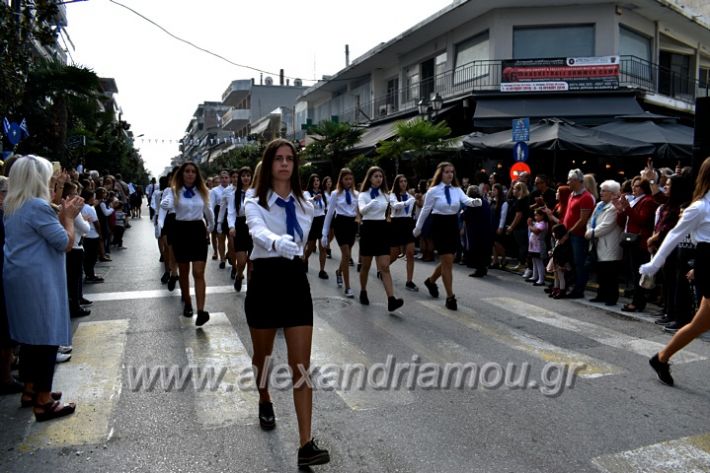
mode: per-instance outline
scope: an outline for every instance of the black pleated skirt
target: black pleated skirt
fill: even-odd
[[[409,217],[399,217],[397,218],[392,218],[390,224],[390,246],[395,247],[405,246],[410,243],[414,243],[415,239],[413,235],[413,231],[415,227],[415,222],[413,218]]]
[[[349,245],[351,248],[354,244],[357,231],[357,224],[354,217],[351,217],[336,215],[333,221],[333,227],[336,240],[339,246]]]
[[[384,220],[364,220],[361,225],[360,229],[359,252],[359,256],[378,256],[389,255],[390,249],[389,224]]]
[[[321,239],[323,226],[324,226],[325,216],[314,217],[311,228],[309,232],[308,241],[316,241]]]
[[[244,306],[249,327],[259,329],[269,329],[300,326],[313,326],[313,307],[309,283],[305,273],[303,261],[299,258],[291,260],[279,258],[260,258],[253,261],[253,271],[248,285]]]
[[[697,244],[695,262],[694,267],[695,283],[703,297],[710,298],[710,243],[704,243],[702,242]]]
[[[236,252],[245,252],[250,253],[253,248],[253,241],[249,232],[248,226],[246,222],[246,216],[237,217],[235,224],[235,234],[234,243]]]

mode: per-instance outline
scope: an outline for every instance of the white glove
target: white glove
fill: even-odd
[[[282,235],[279,239],[274,242],[274,248],[279,255],[287,259],[291,259],[296,256],[300,253],[300,249],[299,245],[294,242],[291,235],[285,234],[287,235]]]
[[[420,235],[422,230],[415,228],[412,233],[415,238],[418,238]]]
[[[472,202],[472,207],[478,207],[482,206],[482,200],[479,198],[474,198]]]
[[[653,262],[649,262],[644,264],[639,267],[639,273],[646,276],[651,277],[655,275],[659,270],[660,269],[655,266]]]
[[[325,249],[328,245],[328,236],[323,236],[321,239],[321,244]]]

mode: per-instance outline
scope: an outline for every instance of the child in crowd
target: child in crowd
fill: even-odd
[[[548,218],[543,209],[539,208],[535,210],[533,218],[528,218],[528,228],[530,232],[528,247],[528,251],[529,255],[532,259],[533,271],[532,277],[526,280],[532,282],[534,286],[543,286],[545,279],[545,268],[543,260],[546,253],[546,243],[548,228]]]
[[[126,223],[126,219],[127,215],[123,210],[123,204],[119,201],[115,201],[113,205],[114,209],[114,216],[113,239],[113,243],[117,248],[122,249],[126,249],[123,245],[123,235],[125,231]]]
[[[552,229],[553,243],[553,247],[550,252],[551,258],[547,268],[550,271],[554,273],[554,285],[549,296],[555,299],[560,299],[565,297],[566,293],[566,284],[565,273],[571,269],[572,253],[571,245],[567,236],[567,228],[562,224],[556,224]]]

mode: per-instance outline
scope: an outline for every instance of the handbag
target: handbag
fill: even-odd
[[[623,248],[628,248],[634,246],[639,243],[640,238],[639,234],[631,233],[627,232],[623,232],[621,237],[620,244]]]

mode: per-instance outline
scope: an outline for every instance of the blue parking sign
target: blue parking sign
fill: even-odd
[[[512,142],[526,142],[530,140],[529,136],[530,122],[529,118],[520,118],[512,120]]]

